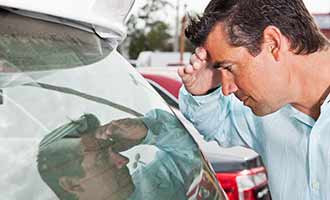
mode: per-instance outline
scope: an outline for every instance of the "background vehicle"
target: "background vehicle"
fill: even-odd
[[[123,24],[134,1],[111,0],[107,1],[87,1],[59,0],[55,2],[38,0],[27,0],[23,1],[0,1],[0,99],[0,156],[1,162],[0,189],[1,199],[32,199],[36,200],[55,199],[147,199],[227,199],[209,165],[203,157],[198,147],[187,130],[181,124],[164,101],[139,73],[115,49],[125,34]]]
[[[173,66],[177,66],[181,64],[181,63],[177,62],[180,60],[180,52],[156,52],[148,51],[144,51],[139,54],[139,55],[136,61],[136,67],[165,67],[169,66],[169,67]],[[183,59],[183,63],[188,63],[190,58],[191,54],[190,52],[184,52],[182,55]]]
[[[266,170],[259,155],[253,151],[244,147],[224,148],[220,147],[216,142],[206,142],[193,127],[191,123],[182,116],[178,109],[178,96],[179,90],[182,84],[177,74],[177,68],[139,68],[138,70],[143,76],[155,89],[172,108],[183,123],[192,132],[195,139],[199,144],[206,157],[210,161],[213,168],[220,183],[227,194],[230,200],[247,200],[270,199],[270,193],[269,191]]]
[[[320,28],[320,29],[324,34],[326,37],[330,39],[330,13],[326,13],[320,14],[315,13],[314,15],[313,13],[314,19],[315,17],[316,22]]]

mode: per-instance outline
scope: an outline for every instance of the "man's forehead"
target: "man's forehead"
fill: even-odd
[[[243,46],[235,46],[231,45],[229,41],[230,41],[229,37],[225,29],[225,25],[222,24],[224,23],[219,23],[210,34],[209,34],[207,39],[203,46],[207,53],[207,61],[212,64],[216,64],[216,63],[220,64],[235,63],[240,60],[242,60],[244,56],[248,55],[248,50]]]
[[[228,37],[228,33],[227,35],[225,24],[221,22],[217,23],[216,23],[208,34],[207,39],[206,37],[205,43],[204,45],[211,42],[215,40],[219,40],[220,39],[226,41],[227,41]]]
[[[224,32],[222,23],[220,23],[216,25],[215,26],[209,34],[203,46],[207,53],[208,58],[211,62],[213,60],[214,62],[214,57],[218,57],[224,54],[227,48],[228,50],[229,45],[227,41],[227,37],[225,33]]]
[[[213,65],[214,64],[218,63],[223,64],[229,62],[223,55],[225,55],[222,52],[221,47],[217,48],[216,50],[210,49],[204,47],[206,51],[207,55],[207,62]]]

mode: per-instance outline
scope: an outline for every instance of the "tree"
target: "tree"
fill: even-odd
[[[140,9],[137,15],[132,15],[128,22],[128,36],[125,42],[128,43],[128,53],[130,58],[136,59],[138,55],[141,51],[169,51],[172,49],[172,45],[170,41],[171,37],[169,25],[158,17],[162,15],[167,15],[165,7],[172,7],[174,6],[165,0],[147,0],[146,4]]]

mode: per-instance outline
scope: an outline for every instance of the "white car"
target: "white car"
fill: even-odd
[[[0,171],[0,199],[11,200],[45,200],[62,199],[66,200],[77,199],[85,200],[124,199],[158,200],[179,199],[218,199],[222,200],[227,198],[217,181],[214,173],[187,129],[185,129],[166,103],[139,73],[116,51],[116,47],[125,36],[125,21],[134,1],[130,0],[84,0],[80,1],[68,0],[47,1],[41,0],[26,0],[22,1],[0,0]]]
[[[154,51],[156,52],[148,51],[143,51],[141,52],[140,52],[136,61],[136,66],[137,68],[144,67],[149,67],[153,68],[162,67],[171,67],[189,63],[189,61],[191,54],[190,52],[184,52],[182,55],[182,63],[180,63],[180,59],[181,55],[180,52],[160,52]]]

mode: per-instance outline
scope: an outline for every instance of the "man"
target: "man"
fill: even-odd
[[[180,68],[178,73],[182,79],[184,86],[180,92],[180,109],[207,140],[216,140],[220,145],[227,146],[241,145],[251,147],[261,155],[268,170],[271,191],[273,198],[286,200],[290,199],[330,199],[330,56],[330,45],[328,40],[321,34],[314,21],[301,0],[211,0],[204,12],[203,16],[193,19],[186,30],[186,37],[198,47],[195,53],[191,58],[191,65]]]
[[[128,159],[125,157],[112,151],[109,147],[114,143],[109,140],[100,140],[96,139],[94,130],[99,126],[99,121],[94,115],[88,114],[81,117],[80,120],[74,121],[54,130],[42,140],[39,147],[38,161],[38,169],[42,178],[60,199],[72,200],[107,199],[123,200],[128,198],[135,188],[127,167]]]
[[[186,199],[199,193],[194,187],[193,183],[200,178],[202,173],[207,173],[200,162],[200,155],[194,142],[181,126],[180,122],[171,114],[165,111],[156,109],[147,113],[145,117],[119,119],[100,127],[97,119],[94,115],[88,114],[83,116],[78,120],[64,125],[48,134],[40,143],[38,159],[38,169],[42,178],[60,199],[73,199],[86,200],[93,199],[97,200],[110,199],[117,200],[132,199]],[[156,146],[161,150],[156,152],[152,162],[139,164],[133,172],[126,166],[130,160],[118,152],[126,151],[139,144]]]

